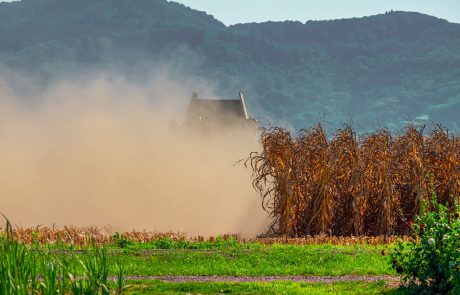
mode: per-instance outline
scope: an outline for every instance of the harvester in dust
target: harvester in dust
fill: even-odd
[[[186,114],[184,128],[187,133],[198,133],[204,136],[208,136],[212,137],[217,135],[221,135],[229,137],[239,137],[241,138],[248,137],[252,140],[257,138],[258,130],[257,121],[253,118],[249,117],[246,106],[243,94],[239,92],[239,99],[210,99],[200,98],[196,92],[193,92]]]

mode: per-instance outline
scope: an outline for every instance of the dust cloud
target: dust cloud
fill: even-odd
[[[211,235],[234,233],[251,236],[264,231],[267,223],[266,213],[261,209],[260,200],[251,185],[250,170],[234,163],[258,148],[255,142],[232,140],[225,136],[200,137],[181,129],[191,91],[180,82],[165,78],[154,78],[147,87],[135,86],[123,79],[102,75],[89,81],[60,82],[27,98],[22,97],[8,87],[7,83],[0,83],[0,211],[18,226],[24,227],[40,225],[51,226],[54,222],[59,228],[65,225],[109,227],[119,231],[140,230],[185,232],[191,235]],[[179,132],[171,132],[170,119],[175,119],[179,124]]]

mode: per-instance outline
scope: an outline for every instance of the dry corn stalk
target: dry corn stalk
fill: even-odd
[[[457,201],[460,194],[460,140],[441,127],[437,127],[424,136],[424,129],[409,125],[397,136],[384,129],[363,135],[358,139],[349,125],[337,131],[329,141],[320,123],[317,127],[301,131],[299,137],[293,137],[288,131],[281,128],[270,129],[261,136],[262,152],[252,153],[245,163],[253,169],[253,186],[262,196],[264,207],[271,215],[273,219],[272,231],[277,234],[296,236],[331,234],[342,236],[359,235],[382,235],[407,234],[410,223],[419,212],[422,203],[434,190],[440,202],[452,204]]]

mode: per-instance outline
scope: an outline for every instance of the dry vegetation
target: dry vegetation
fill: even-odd
[[[121,234],[116,233],[112,234],[103,229],[92,227],[83,228],[71,227],[65,227],[62,229],[58,229],[46,227],[39,227],[35,228],[15,228],[11,233],[14,239],[20,242],[27,244],[39,243],[40,244],[59,244],[80,246],[84,247],[94,245],[104,245],[112,243],[115,239],[124,238],[134,242],[145,243],[166,238],[174,240],[186,240],[188,239],[186,235],[181,233],[176,233],[170,232],[166,233],[146,232],[140,232],[134,231]]]
[[[109,234],[105,230],[97,228],[86,228],[66,227],[62,229],[55,229],[47,227],[40,227],[38,228],[17,228],[11,231],[12,237],[16,240],[22,243],[29,244],[39,243],[45,245],[72,245],[82,247],[86,247],[96,245],[100,246],[114,243],[118,240],[123,239],[138,243],[150,243],[158,240],[165,239],[176,241],[203,242],[212,242],[216,241],[217,237],[207,237],[199,236],[191,237],[183,233],[177,233],[171,232],[163,233],[142,231],[144,232],[133,231],[120,234]],[[318,245],[322,244],[343,245],[354,245],[358,244],[371,245],[377,245],[397,242],[399,240],[409,241],[410,237],[400,237],[394,236],[388,237],[380,236],[368,237],[364,236],[356,237],[342,237],[322,235],[312,236],[306,236],[301,238],[281,237],[261,237],[253,239],[244,239],[237,235],[225,235],[220,236],[221,240],[235,240],[241,243],[255,242],[268,245],[279,244],[304,245]]]
[[[439,127],[425,133],[423,129],[409,126],[396,136],[384,129],[358,137],[350,127],[339,130],[329,140],[320,124],[315,128],[301,131],[298,137],[293,137],[287,130],[280,128],[270,129],[261,136],[262,151],[252,153],[245,163],[253,169],[253,185],[262,196],[264,209],[268,211],[273,219],[272,231],[277,237],[261,238],[246,240],[234,235],[225,235],[223,239],[233,239],[243,242],[306,244],[378,244],[395,242],[398,235],[407,240],[410,224],[420,211],[421,205],[435,193],[439,203],[454,205],[460,194],[460,139]],[[84,228],[66,227],[62,229],[41,227],[37,228],[17,228],[12,233],[16,240],[30,244],[36,242],[44,244],[69,244],[81,246],[109,244],[121,238],[140,243],[147,243],[162,239],[198,242],[213,242],[217,237],[190,237],[183,233],[129,232],[118,234],[98,228]]]
[[[453,204],[460,193],[460,140],[439,126],[424,134],[424,130],[410,125],[395,136],[386,130],[381,130],[358,137],[349,125],[337,131],[330,140],[319,123],[316,128],[301,131],[298,137],[293,137],[287,130],[280,128],[273,128],[264,133],[261,139],[262,151],[252,153],[245,163],[253,169],[253,186],[262,195],[264,209],[270,213],[274,221],[271,229],[274,233],[291,236],[317,235],[354,236],[404,235],[409,233],[409,225],[419,212],[422,202],[427,200],[435,192],[439,202]]]

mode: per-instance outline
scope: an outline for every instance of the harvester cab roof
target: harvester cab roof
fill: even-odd
[[[255,138],[257,134],[257,123],[255,119],[249,117],[243,94],[240,91],[238,99],[210,99],[200,98],[196,92],[193,92],[186,112],[185,123],[185,128],[189,131],[202,133],[204,135],[213,135],[217,133],[221,134],[232,135],[250,134]]]

